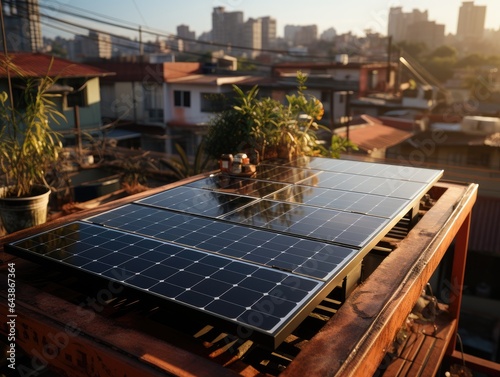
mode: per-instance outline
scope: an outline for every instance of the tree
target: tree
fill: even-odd
[[[458,54],[457,50],[453,47],[446,45],[444,45],[437,48],[431,52],[428,56],[429,59],[438,58],[443,58],[456,59]]]
[[[421,42],[410,42],[402,41],[395,46],[401,50],[401,55],[406,55],[406,54],[415,59],[420,60],[425,54],[428,50],[427,46],[425,43]]]

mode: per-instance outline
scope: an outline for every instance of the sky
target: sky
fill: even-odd
[[[183,24],[187,25],[196,33],[196,37],[211,29],[211,14],[214,7],[222,6],[228,11],[243,11],[244,19],[271,16],[277,20],[278,36],[283,36],[284,25],[317,25],[319,34],[332,26],[339,34],[349,32],[362,36],[367,28],[386,35],[389,7],[402,6],[406,13],[413,9],[428,10],[429,20],[445,25],[445,33],[456,33],[458,14],[463,0],[289,0],[144,0],[39,0],[40,4],[50,5],[51,10],[43,9],[54,17],[68,18],[57,10],[64,9],[83,9],[92,11],[96,14],[109,16],[110,22],[127,21],[129,26],[140,26],[175,34],[177,26]],[[487,5],[486,28],[500,29],[500,0],[476,0],[474,5]],[[125,35],[127,31],[110,29],[109,32]]]

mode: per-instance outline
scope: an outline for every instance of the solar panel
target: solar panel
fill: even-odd
[[[323,298],[353,270],[370,250],[408,211],[416,206],[423,195],[442,176],[442,171],[320,158],[312,158],[305,161],[298,160],[286,165],[260,164],[252,177],[235,177],[219,173],[169,189],[108,211],[5,245],[8,251],[40,261],[72,268],[92,276],[120,282],[147,297],[152,297],[174,308],[227,327],[239,336],[242,332],[271,347],[276,347]]]
[[[295,167],[302,167],[306,165],[308,169],[315,169],[323,171],[342,172],[352,174],[385,178],[418,182],[430,183],[435,181],[436,175],[440,176],[442,172],[438,170],[423,168],[419,168],[402,165],[395,165],[375,163],[346,160],[322,158],[323,157],[307,157],[290,162],[288,165]]]
[[[289,186],[289,184],[270,181],[236,177],[232,177],[226,174],[214,174],[208,177],[198,180],[188,184],[186,186],[190,187],[201,188],[209,190],[214,190],[219,192],[236,194],[259,198],[270,195],[283,188]]]
[[[307,237],[326,242],[332,242],[358,248],[365,246],[390,223],[388,219],[314,207],[284,202],[262,200],[257,203],[221,217],[226,220],[241,224],[250,225],[275,231]]]
[[[311,305],[311,300],[328,286],[325,282],[282,271],[147,238],[83,222],[74,222],[8,245],[8,250],[40,261],[54,263],[105,278],[164,300],[172,304],[194,309],[233,324],[235,328],[242,325],[265,343],[275,346],[276,339],[283,340],[288,332],[287,328],[298,316],[303,318],[308,311],[303,309]]]
[[[129,204],[103,214],[92,217],[87,220],[97,224],[169,242],[244,261],[324,280],[330,280],[337,272],[348,264],[357,254],[358,250],[331,244],[267,231],[224,222],[217,221],[155,208],[150,208],[134,204]]]
[[[138,201],[140,203],[162,208],[172,209],[184,212],[202,215],[215,218],[244,206],[256,200],[249,197],[228,194],[199,189],[186,186],[182,186],[165,191]]]
[[[376,216],[390,218],[395,216],[402,211],[407,204],[406,200],[390,197],[382,197],[375,195],[318,187],[314,187],[303,185],[292,185],[275,192],[272,198],[276,200],[301,204],[356,213]]]

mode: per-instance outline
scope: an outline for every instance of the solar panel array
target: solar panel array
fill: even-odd
[[[108,280],[120,282],[134,290],[183,311],[226,327],[240,336],[248,336],[275,348],[310,312],[362,259],[366,254],[418,201],[441,176],[441,171],[320,158],[313,158],[306,162],[296,161],[287,165],[260,164],[252,178],[231,177],[220,173],[172,188],[80,221],[75,221],[15,242],[5,247],[12,252],[40,261],[67,267]]]

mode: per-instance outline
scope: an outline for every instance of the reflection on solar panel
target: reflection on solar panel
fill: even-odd
[[[324,280],[328,280],[351,260],[356,255],[357,250],[336,245],[266,231],[229,223],[154,208],[150,208],[134,204],[130,204],[91,218],[93,223],[169,242],[245,261]]]
[[[38,260],[76,269],[94,276],[120,282],[146,296],[161,300],[174,308],[227,327],[239,336],[249,336],[274,348],[303,320],[318,303],[354,269],[368,252],[419,200],[442,175],[441,171],[319,158],[313,158],[306,162],[296,161],[287,166],[260,164],[254,177],[248,178],[230,177],[218,174],[166,190],[81,221],[71,223],[18,241],[6,246],[11,252]]]
[[[14,247],[22,251],[26,251],[42,260],[55,262],[112,280],[154,296],[169,300],[175,304],[197,309],[214,316],[221,317],[237,326],[243,324],[249,328],[265,335],[278,333],[288,326],[292,320],[324,286],[323,282],[274,269],[251,264],[201,251],[183,247],[82,222],[74,222],[28,239],[15,243]]]

